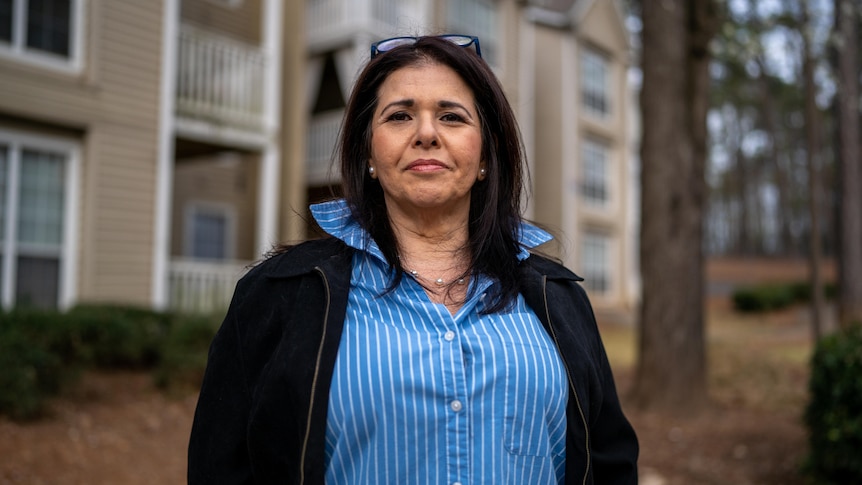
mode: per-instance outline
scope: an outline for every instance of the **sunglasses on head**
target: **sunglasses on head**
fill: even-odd
[[[394,37],[376,42],[371,45],[371,59],[373,59],[378,55],[389,51],[399,46],[415,44],[421,37]],[[476,54],[480,57],[482,56],[478,37],[465,35],[448,34],[434,37],[448,41],[461,47],[467,47],[474,46]]]

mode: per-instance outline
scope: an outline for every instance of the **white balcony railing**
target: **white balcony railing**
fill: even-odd
[[[176,108],[178,116],[241,129],[259,130],[263,126],[264,86],[265,60],[261,49],[185,24],[180,28],[176,94]]]
[[[317,185],[331,182],[338,176],[337,172],[330,173],[334,152],[343,115],[343,110],[337,110],[313,116],[309,124],[308,130],[306,166],[308,182]]]
[[[364,27],[380,35],[396,32],[400,28],[415,28],[415,25],[399,25],[399,22],[415,22],[417,11],[416,6],[402,0],[310,0],[307,4],[307,31],[310,39],[316,39],[339,33],[351,32],[357,28]]]
[[[171,310],[186,313],[207,313],[222,312],[226,310],[230,302],[236,283],[248,268],[249,262],[211,262],[196,260],[174,259],[170,262],[169,273],[169,306]]]

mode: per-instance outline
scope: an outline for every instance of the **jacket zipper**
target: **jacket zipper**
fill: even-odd
[[[305,484],[305,471],[306,457],[312,419],[317,386],[324,342],[326,337],[329,313],[331,302],[331,291],[327,276],[323,270],[319,267],[314,268],[321,275],[324,285],[326,302],[323,323],[322,333],[318,348],[313,377],[311,391],[305,435],[303,440],[300,463],[300,484]]]
[[[585,433],[585,448],[587,456],[586,466],[582,483],[586,485],[588,478],[591,464],[589,428],[580,401],[577,391],[572,380],[570,368],[565,356],[561,351],[560,356],[567,370],[566,374],[569,386],[575,398],[576,404],[583,424]],[[562,348],[559,343],[555,329],[550,316],[547,292],[547,275],[543,275],[542,284],[544,308],[548,325],[555,343],[558,350]]]

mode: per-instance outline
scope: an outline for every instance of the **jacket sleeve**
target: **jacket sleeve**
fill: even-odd
[[[223,323],[210,346],[207,365],[194,417],[188,451],[188,485],[243,484],[252,482],[252,473],[247,444],[247,425],[250,408],[250,398],[248,385],[245,375],[241,331],[238,322],[238,299],[236,293]]]
[[[596,484],[638,484],[637,468],[637,459],[639,451],[638,441],[634,430],[621,408],[610,367],[606,358],[604,349],[601,349],[600,374],[602,393],[601,404],[592,426],[592,457],[594,480]]]
[[[590,393],[601,398],[592,403],[591,416],[591,458],[593,469],[594,483],[605,485],[634,485],[638,483],[637,462],[639,447],[635,432],[622,410],[610,365],[598,329],[593,311],[582,288],[578,285],[578,296],[583,299],[583,308],[587,309],[590,332],[594,335],[592,356],[596,367],[599,392]]]

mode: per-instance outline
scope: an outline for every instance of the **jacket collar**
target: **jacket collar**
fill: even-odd
[[[539,275],[544,276],[551,280],[583,281],[583,278],[579,276],[561,264],[541,255],[535,254],[531,254],[522,264],[525,270],[533,271]]]
[[[343,274],[349,278],[353,255],[355,250],[340,240],[332,237],[328,237],[321,239],[313,240],[279,250],[273,257],[272,264],[267,265],[263,275],[270,278],[289,278],[311,273],[318,267],[336,275]]]

